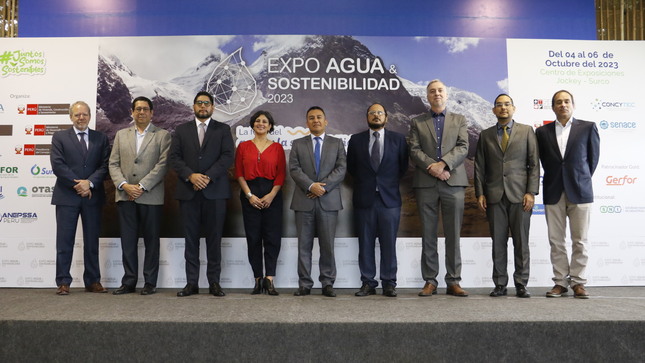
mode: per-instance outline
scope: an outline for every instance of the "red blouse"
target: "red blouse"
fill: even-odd
[[[252,180],[259,177],[275,181],[272,185],[284,185],[286,173],[286,159],[284,149],[280,143],[274,142],[261,153],[251,140],[240,143],[237,149],[235,157],[235,178],[244,177],[245,180]]]

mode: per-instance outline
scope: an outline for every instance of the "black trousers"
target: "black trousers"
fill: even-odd
[[[281,246],[283,202],[281,189],[277,194],[268,208],[264,209],[258,209],[252,206],[241,190],[240,197],[242,207],[244,226],[248,247],[248,256],[255,278],[263,277],[263,262],[266,273],[266,276],[275,276],[277,262]],[[252,193],[260,198],[269,193],[273,187],[273,180],[261,178],[246,181]]]

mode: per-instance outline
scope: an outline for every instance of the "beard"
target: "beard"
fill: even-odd
[[[384,127],[384,123],[376,123],[372,121],[368,121],[368,125],[370,129],[375,130],[377,130],[383,127]]]
[[[197,119],[207,119],[211,118],[213,112],[211,112],[207,110],[199,110],[194,112]]]

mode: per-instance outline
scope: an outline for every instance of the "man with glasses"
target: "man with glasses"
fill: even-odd
[[[135,292],[138,276],[138,247],[139,229],[144,237],[145,254],[143,270],[144,284],[141,295],[155,294],[159,267],[160,229],[162,212],[164,201],[164,180],[167,170],[167,162],[171,139],[169,132],[152,124],[153,110],[152,101],[145,97],[136,97],[132,103],[132,117],[135,123],[130,127],[118,131],[115,138],[109,162],[109,172],[116,188],[115,197],[119,216],[124,274],[120,287],[112,293],[118,295]]]
[[[355,296],[375,295],[378,284],[375,278],[376,273],[375,252],[375,241],[378,236],[380,247],[380,277],[384,296],[396,297],[396,278],[397,270],[396,243],[402,202],[398,184],[408,168],[408,153],[405,135],[384,129],[388,120],[387,112],[382,104],[375,103],[368,108],[367,115],[368,130],[352,135],[348,145],[347,158],[347,170],[353,177],[353,200],[356,230],[359,244],[359,267],[361,274],[362,286]]]
[[[213,97],[209,92],[199,91],[194,99],[193,107],[195,119],[178,126],[173,135],[170,154],[171,165],[178,177],[175,194],[180,203],[180,211],[182,216],[185,241],[186,279],[188,284],[176,295],[182,297],[199,293],[199,282],[200,262],[199,258],[200,230],[204,230],[206,243],[207,267],[206,273],[209,285],[209,292],[215,296],[226,296],[220,287],[221,261],[221,242],[226,214],[226,201],[231,195],[228,171],[233,162],[235,147],[229,126],[211,118],[214,111]]]
[[[70,105],[69,113],[73,127],[66,130],[55,132],[53,136],[50,158],[53,171],[57,178],[54,188],[51,203],[56,206],[56,282],[58,295],[69,295],[72,279],[70,272],[78,220],[81,216],[83,231],[83,251],[84,269],[83,280],[86,292],[101,293],[107,292],[100,282],[99,253],[99,237],[102,209],[105,199],[105,193],[103,183],[108,171],[109,141],[105,134],[88,128],[91,116],[89,105],[81,100]]]
[[[489,295],[495,297],[507,295],[507,285],[509,278],[507,270],[507,246],[509,229],[513,238],[515,271],[513,277],[517,297],[526,298],[531,296],[526,288],[529,278],[530,261],[529,244],[529,233],[534,197],[538,192],[540,171],[537,141],[532,126],[516,123],[513,119],[515,108],[512,98],[506,94],[500,94],[495,100],[492,110],[498,120],[497,124],[480,133],[475,161],[475,191],[479,208],[486,213],[492,240],[493,272],[492,277],[495,287]]]

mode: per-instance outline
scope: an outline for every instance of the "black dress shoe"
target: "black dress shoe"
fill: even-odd
[[[279,295],[279,294],[276,290],[273,281],[273,279],[265,278],[264,277],[263,283],[263,287],[264,291],[266,291],[268,295],[275,296]]]
[[[212,284],[211,282],[209,289],[209,293],[215,296],[221,297],[226,295],[221,288],[219,284],[220,283],[214,282]]]
[[[327,285],[323,287],[322,291],[322,295],[326,296],[327,297],[336,297],[336,293],[335,293],[332,285]]]
[[[196,294],[199,294],[199,289],[197,285],[189,284],[187,284],[182,290],[177,293],[178,298],[179,297],[184,297]]]
[[[370,286],[366,283],[363,283],[359,291],[355,293],[355,296],[361,297],[365,296],[372,295],[376,294],[376,289]]]
[[[505,286],[501,285],[496,285],[496,287],[491,292],[489,295],[489,296],[494,297],[506,296],[507,294],[507,289]]]
[[[295,291],[293,295],[296,296],[303,296],[310,295],[311,291],[311,289],[310,288],[300,287]]]
[[[521,285],[516,285],[516,296],[522,298],[530,298],[531,295],[528,291],[525,286]]]
[[[255,284],[253,289],[251,293],[253,295],[262,294],[263,286],[263,281],[262,277],[257,277],[259,278],[255,278]]]
[[[124,294],[133,293],[136,291],[134,286],[122,285],[116,290],[112,292],[113,295],[120,295]]]
[[[387,296],[388,297],[396,297],[397,295],[397,293],[394,286],[392,285],[386,285],[383,289],[383,295]]]
[[[140,294],[143,295],[151,295],[156,293],[156,287],[151,284],[147,283],[146,283],[143,288]]]

